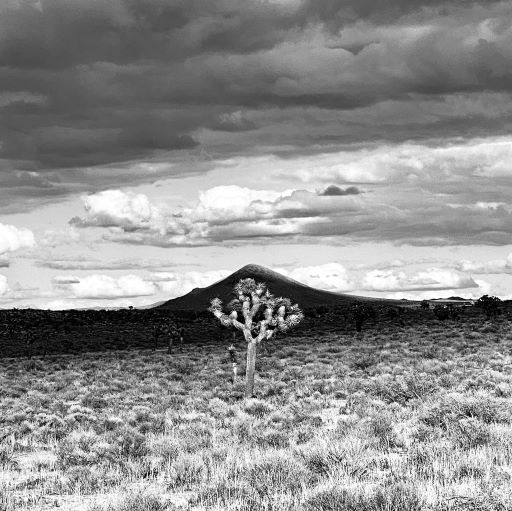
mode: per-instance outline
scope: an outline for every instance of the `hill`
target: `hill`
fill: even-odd
[[[224,279],[204,288],[196,288],[185,295],[168,301],[156,307],[159,308],[174,311],[184,310],[203,311],[208,307],[212,298],[219,297],[224,303],[228,302],[233,298],[232,293],[233,287],[240,279],[253,278],[257,281],[265,282],[272,293],[276,296],[287,297],[304,308],[316,307],[321,305],[332,306],[346,305],[356,300],[391,303],[400,303],[393,300],[382,300],[351,295],[335,293],[316,289],[299,282],[269,269],[255,264],[250,264],[243,267]]]

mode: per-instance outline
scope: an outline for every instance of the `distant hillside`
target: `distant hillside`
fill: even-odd
[[[315,289],[259,265],[251,264],[240,269],[224,279],[204,288],[196,288],[184,296],[170,300],[156,307],[174,311],[183,310],[201,311],[207,309],[212,298],[219,297],[225,304],[233,298],[232,291],[234,286],[240,279],[253,278],[257,281],[265,282],[272,293],[276,296],[287,297],[304,308],[316,307],[322,305],[332,306],[348,304],[356,300],[361,300],[391,303],[400,303],[393,300],[381,300],[343,294],[339,294]]]

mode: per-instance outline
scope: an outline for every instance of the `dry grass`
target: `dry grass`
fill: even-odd
[[[139,351],[51,357],[44,360],[0,360],[0,437],[0,511],[60,509],[94,511],[237,510],[367,511],[432,510],[512,510],[511,484],[512,470],[512,336],[508,320],[486,324],[469,319],[464,323],[425,323],[398,329],[390,325],[361,335],[325,333],[320,337],[282,339],[258,360],[257,400],[242,401],[242,385],[230,385],[230,368],[224,346],[187,347],[183,353],[170,357],[162,352]]]

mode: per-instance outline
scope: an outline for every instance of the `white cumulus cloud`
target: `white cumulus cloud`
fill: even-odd
[[[70,224],[82,227],[93,226],[111,228],[106,238],[113,241],[161,246],[184,245],[200,245],[228,239],[243,239],[268,236],[287,236],[316,231],[314,225],[319,222],[330,224],[329,215],[345,215],[345,225],[349,225],[348,215],[354,215],[361,207],[361,198],[356,195],[322,196],[315,192],[291,189],[282,191],[252,189],[235,185],[221,185],[199,192],[198,200],[178,210],[174,211],[152,204],[147,196],[119,190],[111,190],[83,197],[86,213],[85,218],[74,217]]]
[[[142,194],[136,194],[119,190],[107,190],[98,193],[82,197],[82,199],[87,216],[83,219],[76,218],[72,219],[72,223],[81,226],[120,227],[128,231],[140,229],[162,229],[163,225],[163,218],[160,210],[151,203],[146,195]]]
[[[31,230],[24,228],[18,228],[14,226],[0,223],[0,254],[18,250],[22,248],[30,248],[35,246],[35,240],[33,232]]]

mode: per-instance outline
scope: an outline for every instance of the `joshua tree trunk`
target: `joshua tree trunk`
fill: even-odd
[[[249,398],[253,397],[254,393],[255,371],[256,353],[256,349],[257,345],[256,340],[251,340],[248,344],[247,351],[246,378],[245,397]]]
[[[168,354],[172,354],[173,345],[174,337],[172,333],[170,333],[168,339]]]

